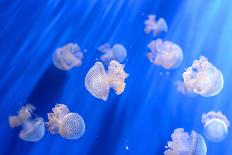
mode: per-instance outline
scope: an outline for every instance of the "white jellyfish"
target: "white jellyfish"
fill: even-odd
[[[83,54],[78,45],[73,43],[69,43],[60,48],[56,49],[55,53],[53,55],[53,64],[59,69],[66,71],[71,69],[71,68],[80,66],[82,64]]]
[[[222,90],[224,82],[223,77],[223,76],[220,70],[217,69],[213,64],[209,62],[207,58],[203,56],[200,56],[199,60],[194,60],[194,61],[191,67],[187,68],[187,69],[183,74],[184,83],[187,88],[192,90],[195,93],[205,97],[215,96],[216,95]]]
[[[13,128],[21,126],[22,128],[22,129],[19,134],[19,138],[25,141],[31,142],[35,142],[38,141],[43,138],[43,137],[45,133],[45,127],[43,119],[40,117],[35,116],[34,120],[32,117],[33,111],[36,108],[32,105],[28,104],[28,105],[21,107],[21,108],[16,116],[10,116],[9,119],[9,124],[11,128]]]
[[[58,104],[53,108],[52,109],[53,113],[48,113],[48,121],[46,124],[50,133],[55,134],[60,134],[63,138],[70,139],[77,139],[81,137],[84,134],[85,130],[85,123],[83,119],[79,114],[75,113],[70,113],[70,112],[67,106],[63,104]]]
[[[185,133],[183,128],[177,128],[179,129],[175,129],[171,136],[172,137],[172,141],[169,141],[167,146],[164,148],[168,149],[163,153],[166,155],[206,155],[207,151],[207,149],[206,144],[204,139],[201,135],[196,133],[197,132],[192,131],[189,135],[186,131]]]
[[[123,65],[118,62],[114,60],[113,60],[109,63],[108,70],[109,71],[105,71],[103,64],[100,62],[96,62],[94,66],[89,70],[85,78],[85,84],[86,88],[91,94],[97,98],[101,99],[105,101],[107,100],[109,93],[110,88],[114,89],[116,94],[118,95],[122,93],[124,91],[126,83],[124,82],[128,75],[124,70],[124,65]]]
[[[210,111],[212,112],[204,113],[202,116],[202,122],[204,125],[205,134],[208,139],[215,142],[219,142],[223,140],[226,136],[228,132],[228,128],[230,124],[230,122],[226,119],[228,118],[219,111],[219,112]]]
[[[166,69],[173,69],[178,67],[181,63],[183,59],[183,54],[182,50],[178,45],[173,43],[173,42],[168,41],[164,41],[161,39],[151,41],[148,45],[148,48],[151,50],[147,54],[148,59],[154,64],[159,65]]]
[[[121,44],[116,44],[111,48],[109,44],[105,44],[101,46],[98,49],[98,51],[102,52],[104,54],[99,58],[106,64],[108,64],[111,60],[115,60],[121,63],[126,59],[127,55],[127,51],[123,45]]]
[[[151,32],[152,31],[153,31],[153,35],[156,36],[160,33],[162,32],[166,32],[168,31],[168,27],[166,21],[162,18],[160,18],[157,22],[156,17],[155,15],[149,15],[147,20],[144,22],[145,26],[145,29],[144,30],[147,34]]]

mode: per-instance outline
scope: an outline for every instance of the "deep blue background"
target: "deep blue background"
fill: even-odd
[[[213,110],[221,110],[232,121],[232,69],[232,2],[228,0],[122,0],[72,0],[68,1],[56,0],[13,0],[4,1],[0,0],[0,7],[0,145],[0,155],[7,155],[15,154],[20,155],[59,155],[115,155],[122,155],[126,154],[135,155],[162,155],[166,144],[175,128],[183,127],[188,132],[194,130],[203,135],[203,126],[201,122],[201,113]],[[24,103],[33,103],[37,108],[35,113],[47,120],[47,114],[56,103],[64,103],[68,105],[71,111],[76,112],[83,116],[86,124],[86,131],[83,137],[77,140],[66,140],[57,135],[52,135],[47,132],[41,141],[34,143],[24,142],[18,138],[19,129],[11,129],[8,124],[8,116],[15,113]],[[127,85],[123,94],[118,96],[111,92],[109,99],[105,102],[95,98],[85,89],[84,78],[88,70],[95,62],[99,54],[96,50],[98,46],[107,42],[111,44],[122,43],[128,49],[128,58],[125,69],[130,75],[126,80]],[[200,55],[204,55],[223,72],[225,83],[224,88],[219,95],[208,98],[197,96],[193,97],[185,96],[177,92],[175,87],[174,82],[182,79],[182,74],[186,67],[191,66],[193,59],[198,59]],[[159,17],[165,18],[169,26],[169,32],[161,37],[179,44],[184,52],[184,59],[182,64],[178,69],[170,71],[170,75],[167,75],[165,70],[150,63],[144,54],[148,51],[147,45],[154,37],[144,33],[144,22],[149,14],[155,14]],[[55,49],[69,42],[78,43],[82,49],[87,49],[82,66],[66,72],[56,69],[51,62],[51,58]],[[232,155],[232,134],[229,127],[229,133],[226,139],[220,143],[213,143],[207,140],[208,155]]]

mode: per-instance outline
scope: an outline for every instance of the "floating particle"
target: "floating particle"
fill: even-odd
[[[183,128],[177,128],[179,129],[175,129],[173,134],[171,135],[172,139],[172,141],[169,141],[167,146],[166,147],[167,150],[163,153],[166,155],[206,155],[207,151],[206,143],[205,142],[203,137],[199,134],[193,131],[191,132],[193,133],[189,134],[186,131],[185,133]]]
[[[66,105],[62,104],[58,104],[53,108],[52,109],[53,113],[48,113],[48,120],[47,124],[49,132],[53,134],[60,134],[63,138],[70,139],[77,139],[79,138],[84,134],[85,130],[85,124],[83,119],[79,114],[75,113],[70,113],[68,108]]]
[[[124,65],[123,65],[118,62],[114,60],[113,60],[109,63],[108,70],[109,71],[105,71],[103,64],[100,62],[96,62],[94,66],[89,70],[85,78],[85,85],[87,90],[95,97],[103,100],[106,101],[108,97],[110,88],[114,89],[116,94],[118,95],[122,93],[124,91],[126,83],[124,82],[128,75],[124,70]]]
[[[13,128],[21,126],[22,128],[22,129],[19,134],[19,138],[25,141],[31,142],[35,142],[38,141],[43,138],[43,137],[45,133],[45,127],[43,119],[41,117],[37,117],[37,115],[33,120],[32,115],[34,113],[32,113],[35,109],[36,108],[32,105],[28,104],[28,105],[21,107],[21,108],[16,116],[10,116],[9,119],[9,123],[11,128]]]
[[[71,69],[71,68],[80,66],[82,63],[83,56],[83,52],[81,51],[79,46],[76,44],[72,43],[68,43],[61,48],[56,49],[55,53],[53,55],[53,64],[59,69],[66,71]]]
[[[230,122],[226,119],[228,118],[219,111],[219,112],[210,111],[212,112],[204,113],[202,116],[202,122],[204,125],[205,134],[208,139],[215,142],[219,142],[223,140],[227,135],[228,133],[228,128],[230,124]]]
[[[115,60],[121,63],[126,59],[127,55],[127,51],[123,45],[121,44],[116,44],[111,48],[109,44],[105,44],[103,45],[98,48],[98,51],[102,52],[104,54],[99,58],[106,64],[110,64],[108,63],[112,60]]]
[[[144,22],[145,26],[145,29],[144,30],[147,34],[151,32],[152,31],[153,31],[153,35],[156,36],[160,33],[162,32],[166,32],[168,31],[168,27],[166,21],[162,18],[160,18],[157,22],[156,17],[155,15],[149,15],[147,20]]]
[[[191,67],[187,68],[187,69],[183,74],[184,83],[187,88],[192,90],[195,93],[205,97],[215,96],[216,95],[222,90],[224,82],[223,77],[223,76],[220,70],[217,69],[213,64],[209,62],[207,58],[203,56],[200,56],[199,60],[194,60],[194,61]]]
[[[177,45],[172,42],[168,41],[164,41],[161,39],[151,41],[148,45],[148,48],[151,50],[147,54],[148,59],[154,64],[159,65],[166,69],[173,69],[178,67],[181,63],[183,59],[183,53],[181,48]]]

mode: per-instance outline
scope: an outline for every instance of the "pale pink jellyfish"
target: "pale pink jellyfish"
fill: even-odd
[[[36,108],[32,105],[28,104],[28,105],[21,107],[22,108],[18,111],[18,115],[9,117],[9,123],[11,128],[13,128],[21,126],[22,128],[22,129],[19,134],[19,138],[25,141],[31,142],[35,142],[38,141],[43,138],[43,137],[45,133],[45,127],[44,122],[42,118],[35,115],[35,118],[32,118],[32,113],[35,109]]]
[[[121,44],[114,44],[112,48],[111,48],[109,44],[105,44],[101,46],[98,49],[98,51],[102,52],[104,54],[99,58],[106,64],[108,64],[111,60],[115,60],[121,63],[126,59],[127,55],[127,51],[125,47]]]
[[[118,62],[114,60],[113,60],[109,63],[108,70],[109,71],[105,71],[103,64],[100,62],[96,62],[94,66],[89,70],[85,78],[85,85],[87,90],[95,97],[103,100],[106,101],[108,97],[110,88],[114,89],[116,94],[118,95],[122,93],[124,91],[126,83],[124,82],[128,75],[124,70],[124,65],[123,65]]]
[[[207,151],[207,149],[205,141],[203,137],[199,134],[193,131],[190,134],[186,132],[185,133],[183,128],[177,128],[179,129],[175,129],[171,136],[172,137],[172,141],[169,141],[167,146],[164,148],[168,149],[164,152],[164,155],[206,155]]]
[[[49,132],[53,134],[60,134],[63,138],[70,139],[77,139],[81,137],[84,134],[85,130],[85,124],[83,119],[79,114],[75,113],[70,113],[70,112],[67,106],[63,104],[58,104],[53,108],[52,109],[53,113],[48,113],[48,120],[47,124]]]
[[[82,63],[83,56],[83,52],[81,51],[79,46],[77,44],[71,43],[69,43],[60,48],[56,49],[55,53],[53,55],[53,64],[59,69],[66,71],[71,69],[71,68],[80,66]]]
[[[173,69],[178,67],[181,63],[183,59],[183,54],[182,50],[178,45],[173,43],[173,42],[168,41],[164,41],[161,39],[151,41],[148,45],[148,48],[151,50],[147,54],[148,59],[154,64],[159,65],[166,69]]]
[[[216,95],[222,90],[224,82],[222,73],[221,72],[221,71],[216,68],[213,64],[209,62],[207,58],[203,56],[200,56],[199,60],[194,60],[194,61],[191,67],[187,68],[187,70],[183,73],[184,83],[187,88],[192,90],[195,93],[205,97],[215,96]]]
[[[156,36],[160,33],[162,32],[166,32],[168,31],[168,27],[166,21],[162,18],[160,18],[157,22],[156,17],[155,15],[149,15],[147,20],[144,22],[145,26],[145,29],[144,30],[147,34],[151,32],[152,31],[153,31],[153,35]]]
[[[223,115],[220,111],[218,112],[210,111],[212,112],[204,113],[202,116],[202,122],[204,125],[205,134],[208,139],[215,142],[219,142],[221,141],[227,136],[228,132],[228,128],[230,124],[230,123],[225,115]]]

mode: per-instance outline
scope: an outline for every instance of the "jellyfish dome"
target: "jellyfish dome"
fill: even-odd
[[[166,32],[168,31],[168,27],[166,21],[162,18],[160,18],[157,22],[156,20],[156,16],[154,15],[149,15],[147,20],[144,22],[145,26],[145,30],[144,28],[145,33],[147,33],[147,34],[151,32],[152,31],[153,31],[153,35],[156,36],[160,33],[162,32]]]
[[[151,50],[147,54],[148,59],[154,64],[159,65],[166,69],[174,69],[178,67],[182,62],[183,58],[183,53],[181,48],[177,45],[172,42],[168,41],[164,41],[161,39],[151,41],[148,45],[148,48]]]
[[[70,139],[78,139],[84,134],[85,130],[85,123],[83,119],[79,114],[75,113],[70,113],[68,108],[66,105],[62,104],[58,104],[53,108],[52,109],[53,113],[48,113],[48,120],[47,124],[49,132],[53,134],[60,134],[63,138]]]
[[[204,113],[202,116],[202,122],[204,125],[205,135],[207,138],[208,139],[214,142],[219,142],[221,141],[227,136],[228,132],[228,128],[230,124],[230,123],[225,115],[223,115],[220,111],[218,112],[210,111],[212,112]]]
[[[34,120],[32,117],[32,113],[35,108],[33,105],[29,105],[29,104],[27,105],[22,107],[18,113],[18,115],[16,116],[10,116],[9,119],[9,123],[11,128],[14,128],[20,126],[22,127],[22,129],[19,134],[19,138],[25,141],[31,142],[35,142],[38,141],[43,138],[43,137],[45,133],[45,127],[43,119],[40,117],[36,117]]]
[[[172,139],[172,141],[169,141],[167,146],[164,148],[168,149],[163,153],[166,155],[206,155],[207,151],[206,143],[205,142],[203,137],[199,134],[193,131],[191,132],[193,133],[189,134],[186,131],[185,133],[183,128],[177,128],[179,129],[175,129],[173,134],[171,135]]]
[[[99,58],[106,64],[110,64],[108,63],[112,60],[115,60],[121,63],[126,59],[127,55],[127,51],[125,47],[121,44],[116,44],[111,48],[109,44],[105,44],[101,46],[98,49],[98,51],[102,52],[104,54]]]
[[[53,63],[58,69],[66,71],[71,69],[71,68],[80,66],[82,64],[83,54],[80,49],[80,47],[76,44],[72,43],[68,43],[61,48],[56,49],[55,53],[53,55]]]
[[[200,56],[199,60],[195,60],[192,65],[191,67],[187,68],[187,69],[183,74],[184,83],[186,87],[193,90],[193,92],[200,95],[204,97],[209,97],[217,95],[222,89],[223,87],[224,81],[223,76],[220,70],[217,69],[213,64],[209,62],[207,58],[203,56]]]
[[[124,90],[126,85],[125,80],[128,76],[128,75],[124,70],[124,68],[125,66],[114,60],[113,60],[109,63],[108,70],[109,71],[105,71],[103,64],[100,62],[96,62],[94,66],[90,69],[86,75],[85,80],[85,85],[87,90],[95,97],[103,100],[106,101],[109,95],[109,92],[110,88],[114,89],[116,94],[118,95],[122,93]]]

